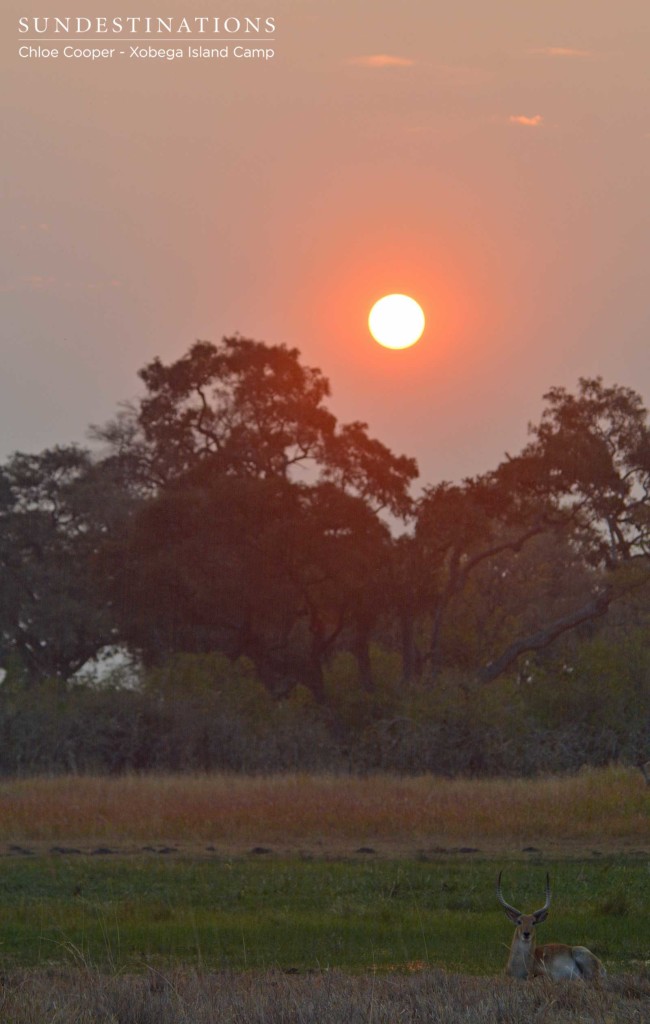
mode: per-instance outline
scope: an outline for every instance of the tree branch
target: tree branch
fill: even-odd
[[[517,554],[521,551],[522,547],[531,539],[541,534],[549,528],[547,522],[540,521],[515,538],[510,540],[498,543],[489,548],[484,549],[466,561],[462,566],[458,575],[458,583],[455,591],[462,589],[472,571],[480,564],[490,558],[509,550]]]
[[[429,647],[426,658],[430,662],[432,675],[436,675],[439,668],[439,647],[443,621],[448,607],[452,599],[463,590],[472,572],[486,560],[508,551],[518,554],[528,541],[544,532],[548,528],[548,524],[541,520],[514,538],[500,542],[482,550],[463,563],[461,549],[453,548],[451,552],[451,562],[447,581],[438,600],[433,614]]]
[[[614,595],[612,588],[608,587],[584,605],[566,616],[556,620],[540,631],[521,637],[508,646],[501,655],[482,669],[477,676],[480,683],[488,683],[493,681],[510,667],[521,654],[542,649],[550,645],[556,638],[581,624],[602,616],[607,612]]]

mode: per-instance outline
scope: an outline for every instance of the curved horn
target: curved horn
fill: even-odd
[[[551,897],[550,878],[547,872],[546,879],[545,904],[540,910],[536,911],[533,916],[538,917],[546,914],[549,909],[551,901]]]
[[[502,873],[500,870],[497,882],[496,894],[499,902],[508,914],[510,916],[516,918],[522,917],[520,911],[508,904],[503,897],[501,887],[501,881]]]

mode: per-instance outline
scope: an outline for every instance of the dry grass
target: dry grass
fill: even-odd
[[[282,849],[382,842],[407,849],[482,843],[485,850],[516,850],[528,845],[576,846],[622,849],[647,842],[650,793],[639,772],[618,768],[585,771],[573,776],[532,779],[446,780],[432,777],[279,775],[269,777],[215,776],[42,777],[2,781],[0,788],[0,841],[13,843],[47,841],[135,843],[147,842],[216,843],[233,849],[255,843],[279,844]]]
[[[104,976],[83,969],[63,972],[38,971],[5,977],[0,999],[0,1022],[15,1024],[175,1024],[315,1024],[493,1024],[521,1024],[525,1021],[547,1024],[644,1024],[650,1020],[650,977],[619,977],[599,991],[580,984],[518,983],[504,979],[474,978],[432,970],[416,974],[353,977],[337,972],[292,977],[275,972],[238,974],[199,974],[180,971],[166,975],[151,971],[148,976]]]

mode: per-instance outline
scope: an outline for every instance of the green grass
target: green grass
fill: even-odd
[[[168,967],[179,963],[211,969],[315,968],[338,967],[354,971],[407,967],[420,963],[473,973],[496,974],[504,965],[513,929],[496,903],[494,889],[498,866],[493,861],[452,858],[429,861],[317,861],[263,858],[231,860],[142,855],[127,857],[3,857],[0,875],[0,955],[6,968],[82,962],[110,971],[139,970],[150,964]],[[650,959],[648,921],[648,866],[646,858],[615,858],[503,865],[505,898],[523,910],[535,909],[543,902],[544,874],[550,870],[554,896],[549,922],[540,928],[539,941],[562,941],[589,946],[611,970],[629,970]]]

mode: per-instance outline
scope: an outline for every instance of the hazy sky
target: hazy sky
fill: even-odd
[[[86,426],[109,419],[120,400],[138,395],[137,369],[157,354],[167,362],[183,354],[193,341],[235,333],[300,348],[304,363],[321,367],[332,383],[331,407],[341,420],[361,419],[394,450],[418,457],[424,483],[488,470],[525,442],[527,421],[539,417],[542,393],[557,383],[573,389],[580,374],[634,386],[650,403],[650,187],[650,6],[646,0],[401,0],[174,0],[5,2],[2,29],[4,118],[3,173],[4,221],[0,387],[0,455],[84,439]],[[20,59],[18,16],[172,16],[273,16],[276,26],[273,60],[133,60]],[[411,294],[424,306],[428,328],[416,347],[398,353],[382,349],[369,337],[365,321],[374,299],[394,290]],[[108,39],[99,45],[129,49],[130,39]]]

